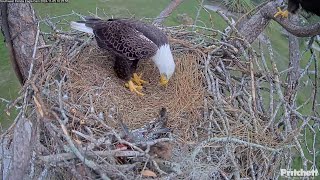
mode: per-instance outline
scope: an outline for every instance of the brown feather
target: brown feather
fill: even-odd
[[[93,30],[97,43],[100,48],[105,48],[110,50],[118,56],[131,60],[135,60],[146,59],[152,57],[156,52],[158,48],[156,44],[148,38],[141,32],[137,30],[129,24],[124,21],[118,20],[108,20],[90,19],[86,21],[86,26],[91,27]]]

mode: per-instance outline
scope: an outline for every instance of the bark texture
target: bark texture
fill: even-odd
[[[30,65],[32,61],[32,56],[34,49],[36,38],[37,30],[37,22],[35,14],[31,4],[27,3],[1,3],[2,27],[2,31],[4,32],[5,38],[6,43],[9,48],[11,56],[11,61],[13,65],[15,71],[22,85],[26,80],[29,74]],[[44,53],[40,51],[36,51],[38,52],[35,57],[35,70],[38,66],[43,59]],[[39,36],[38,46],[41,46],[45,44],[43,37]]]
[[[28,119],[22,118],[17,122],[16,127],[14,132],[13,145],[13,157],[11,167],[13,168],[9,171],[10,173],[8,180],[9,179],[22,179],[28,175],[28,170],[30,170],[30,162],[32,154],[33,145],[32,142],[32,138],[35,137],[32,133],[32,124]]]
[[[171,14],[183,1],[184,0],[172,0],[170,4],[163,10],[155,20],[153,23],[156,24],[161,24],[167,16]]]

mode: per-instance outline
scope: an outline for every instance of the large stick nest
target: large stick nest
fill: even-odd
[[[26,87],[30,85],[34,93],[27,101],[28,109],[26,117],[39,120],[39,143],[43,149],[38,160],[56,168],[49,174],[53,177],[58,174],[65,178],[76,177],[132,179],[141,175],[145,177],[169,177],[198,179],[243,177],[260,176],[273,176],[280,158],[277,155],[286,143],[268,129],[267,113],[259,108],[264,105],[255,101],[257,94],[254,85],[256,78],[261,78],[261,73],[253,70],[250,61],[244,57],[239,57],[239,50],[230,44],[213,38],[214,34],[219,32],[212,29],[203,29],[196,32],[187,27],[174,27],[164,29],[169,37],[176,64],[176,72],[166,88],[158,85],[159,73],[150,60],[141,60],[137,71],[143,73],[143,78],[148,81],[143,90],[144,96],[138,96],[124,87],[124,81],[116,77],[113,68],[113,56],[107,51],[98,49],[92,37],[71,33],[67,35],[56,33],[49,36],[55,41],[50,48],[50,53],[45,61],[32,76]]]

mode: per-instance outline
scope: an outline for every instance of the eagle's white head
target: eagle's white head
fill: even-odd
[[[161,46],[160,46],[156,53],[152,58],[153,61],[156,65],[159,70],[161,78],[160,79],[160,84],[162,85],[166,85],[173,74],[175,70],[175,64],[170,48],[169,44],[165,44]]]

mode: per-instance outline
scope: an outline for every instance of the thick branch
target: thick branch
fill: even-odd
[[[7,48],[9,49],[10,61],[16,75],[20,83],[23,84],[23,77],[19,68],[16,60],[15,59],[15,55],[12,42],[11,39],[8,22],[7,15],[7,3],[0,3],[0,28],[2,31],[6,44]]]
[[[172,0],[170,4],[164,9],[154,21],[153,23],[156,24],[161,24],[167,16],[169,16],[173,11],[174,10],[184,1],[182,0]]]
[[[294,35],[300,37],[305,37],[312,36],[320,34],[320,22],[312,25],[304,26],[297,25],[297,24],[291,21],[287,18],[281,18],[279,17],[275,18],[274,15],[277,11],[277,3],[273,1],[272,1],[261,7],[261,9],[256,12],[245,24],[238,24],[237,28],[241,34],[245,37],[248,42],[251,43],[257,38],[266,27],[271,19],[275,20],[277,22],[284,28],[289,32]]]
[[[2,30],[4,31],[6,42],[8,43],[10,52],[12,55],[12,60],[19,79],[21,82],[25,82],[28,76],[31,62],[32,62],[32,56],[34,49],[36,39],[37,29],[37,22],[34,11],[30,3],[7,3],[1,4],[2,10]],[[44,56],[44,50],[37,52],[35,59],[35,70],[38,66],[42,61]],[[38,46],[42,46],[46,44],[45,43],[43,37],[39,36]]]
[[[33,130],[31,122],[27,119],[26,118],[22,118],[20,119],[19,119],[14,130],[13,145],[13,159],[9,179],[22,179],[27,176],[27,170],[29,169],[33,143],[31,143],[34,138]]]

